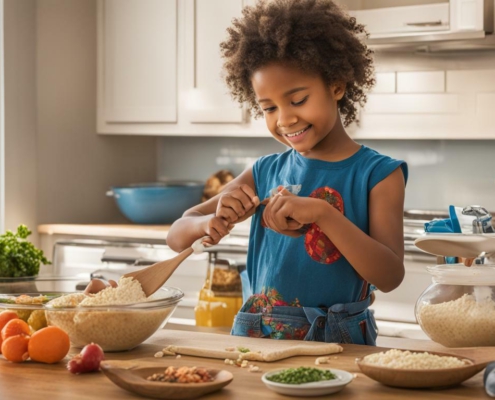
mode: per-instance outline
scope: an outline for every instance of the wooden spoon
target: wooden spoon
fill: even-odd
[[[209,373],[214,379],[212,382],[198,383],[173,383],[149,381],[145,378],[154,374],[163,374],[167,366],[148,366],[144,366],[150,363],[143,363],[143,366],[126,367],[120,366],[118,362],[114,364],[112,361],[105,361],[100,364],[101,371],[114,383],[120,387],[131,392],[147,397],[162,399],[193,399],[218,390],[229,384],[233,380],[233,376],[230,371],[206,368]]]
[[[146,296],[149,296],[157,291],[166,282],[181,263],[194,252],[199,253],[203,251],[204,247],[203,240],[207,237],[202,237],[193,243],[191,247],[187,248],[171,259],[159,262],[138,271],[131,272],[123,275],[123,277],[131,277],[136,280],[139,281]]]

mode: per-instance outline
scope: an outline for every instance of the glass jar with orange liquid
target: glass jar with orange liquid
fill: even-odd
[[[245,268],[245,264],[232,259],[218,259],[216,253],[210,253],[207,275],[204,285],[199,294],[199,299],[198,304],[195,308],[195,318],[197,326],[212,327],[231,327],[235,316],[242,305],[242,287],[240,273]]]

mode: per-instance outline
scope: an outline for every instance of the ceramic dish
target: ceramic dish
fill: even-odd
[[[215,379],[211,382],[201,383],[172,383],[148,381],[146,378],[151,375],[161,373],[165,370],[166,366],[154,367],[120,367],[110,361],[108,362],[102,362],[100,366],[103,373],[114,383],[118,386],[126,390],[149,398],[168,399],[193,399],[219,390],[226,386],[233,380],[233,376],[231,372],[225,370],[211,369],[207,369],[208,373]]]
[[[468,258],[474,258],[478,256],[483,252],[487,253],[491,253],[495,252],[495,234],[463,234],[441,233],[435,233],[433,234],[426,234],[416,239],[414,243],[416,247],[424,251],[435,255],[446,256],[452,256]]]
[[[261,379],[268,388],[278,393],[292,396],[305,397],[311,397],[325,395],[335,393],[340,391],[353,380],[354,375],[344,370],[332,369],[324,369],[330,371],[338,377],[336,379],[300,384],[285,384],[271,381],[266,378],[276,374],[288,369],[287,368],[270,371],[262,375]]]
[[[488,362],[476,363],[471,359],[450,354],[431,352],[428,354],[435,354],[441,356],[452,356],[464,361],[466,365],[454,368],[432,369],[401,369],[385,367],[364,362],[362,358],[356,359],[356,363],[362,372],[370,378],[388,386],[406,388],[440,388],[453,386],[457,385],[470,378],[485,368]]]

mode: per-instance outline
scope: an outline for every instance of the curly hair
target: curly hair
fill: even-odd
[[[242,17],[233,20],[232,26],[227,29],[228,39],[220,44],[224,65],[225,80],[233,98],[241,103],[246,102],[250,113],[256,118],[264,115],[257,102],[251,83],[251,78],[254,72],[262,67],[274,62],[280,62],[320,76],[327,85],[338,82],[346,84],[345,96],[337,102],[345,127],[357,119],[356,103],[364,106],[366,99],[366,92],[375,84],[372,51],[362,42],[361,37],[367,35],[363,25],[357,23],[355,18],[349,16],[331,0],[258,0],[255,6],[243,8]]]

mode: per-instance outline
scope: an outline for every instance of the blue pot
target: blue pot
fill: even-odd
[[[204,187],[204,183],[195,181],[171,181],[166,182],[135,184],[123,187],[113,187],[107,192],[107,196],[113,196],[121,212],[131,221],[138,224],[170,224],[182,216],[186,210],[200,203]]]

